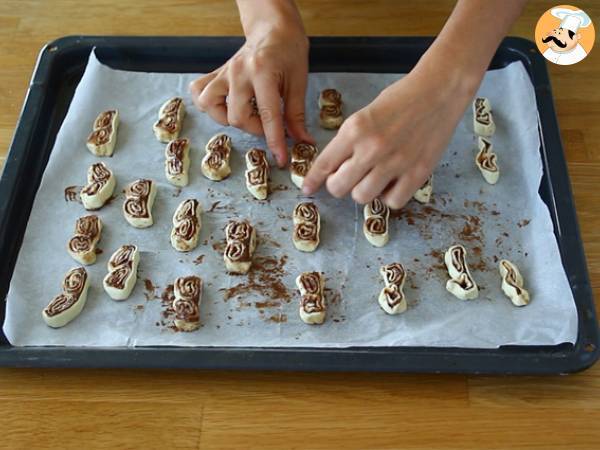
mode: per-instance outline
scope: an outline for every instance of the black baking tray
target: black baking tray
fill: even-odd
[[[0,336],[0,366],[37,367],[98,367],[235,369],[428,372],[510,374],[555,374],[575,372],[591,366],[599,356],[598,329],[592,292],[580,235],[545,62],[532,41],[513,37],[503,40],[489,67],[499,68],[520,60],[526,67],[535,89],[540,120],[541,152],[544,170],[539,192],[549,209],[562,259],[575,300],[578,314],[578,337],[575,345],[539,346],[506,346],[496,349],[437,348],[428,347],[383,347],[332,349],[301,348],[145,347],[134,348],[12,347],[2,332]],[[125,70],[163,72],[208,72],[219,66],[237,51],[244,40],[237,37],[117,37],[73,36],[59,39],[45,46],[40,54],[0,181],[0,298],[5,299],[34,198],[57,134],[93,47],[101,61],[112,67]],[[402,73],[410,70],[433,41],[431,37],[319,37],[311,38],[310,71],[377,72]],[[0,323],[4,322],[5,300],[0,309]]]

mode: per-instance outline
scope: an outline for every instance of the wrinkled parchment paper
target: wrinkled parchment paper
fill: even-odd
[[[534,91],[520,62],[488,73],[478,93],[490,98],[498,128],[493,140],[501,169],[501,179],[495,187],[485,183],[474,163],[477,144],[472,132],[472,113],[467,110],[434,177],[434,203],[424,207],[413,201],[390,219],[390,243],[382,250],[370,246],[362,234],[362,209],[349,199],[339,201],[321,191],[315,198],[322,215],[321,245],[313,255],[295,251],[291,241],[291,211],[303,195],[291,184],[288,171],[273,169],[269,201],[252,200],[244,187],[244,152],[251,146],[265,147],[264,141],[234,129],[222,127],[194,109],[187,94],[187,85],[197,74],[138,73],[114,70],[100,63],[93,53],[58,135],[33,208],[8,295],[4,330],[12,345],[119,346],[171,345],[182,346],[284,346],[333,347],[362,346],[448,346],[493,348],[506,344],[549,345],[576,340],[577,319],[574,301],[561,262],[548,210],[537,193],[542,173]],[[122,115],[114,157],[102,159],[117,176],[116,198],[97,213],[105,223],[97,263],[87,268],[92,284],[83,314],[61,330],[47,327],[41,317],[42,309],[59,290],[64,272],[78,264],[69,257],[65,247],[78,217],[87,214],[78,201],[65,201],[65,187],[84,185],[87,167],[99,160],[86,149],[85,141],[97,113],[117,107]],[[385,87],[403,75],[358,73],[312,73],[309,80],[307,99],[308,127],[322,149],[336,133],[319,128],[316,98],[321,88],[334,87],[343,93],[345,116],[365,106]],[[180,191],[166,182],[164,171],[164,144],[157,142],[151,129],[159,107],[169,96],[184,96],[188,113],[181,133],[192,141],[190,185]],[[201,310],[201,329],[189,334],[172,330],[172,317],[159,297],[176,276],[199,274],[205,281]],[[255,267],[249,277],[226,275],[222,259],[223,226],[232,218],[248,218],[256,227],[260,238]],[[140,277],[131,297],[122,303],[111,300],[101,288],[108,258],[116,248],[129,242],[141,247]],[[326,324],[308,327],[300,321],[294,279],[300,271],[324,271],[329,308]],[[168,243],[172,215],[180,201],[196,196],[205,209],[199,247],[189,254],[175,252]],[[124,185],[141,176],[158,182],[158,193],[154,207],[155,225],[148,229],[134,229],[126,223],[121,211]],[[455,243],[465,244],[473,276],[481,288],[479,299],[462,302],[445,291],[447,275],[442,262],[443,250]],[[387,316],[379,307],[376,298],[383,285],[378,272],[380,264],[401,261],[410,272],[404,289],[410,308],[400,316]],[[232,177],[220,183],[208,181],[199,171],[206,141],[215,133],[224,131],[233,138]],[[517,308],[502,294],[496,259],[507,258],[519,265],[533,299],[529,307]]]

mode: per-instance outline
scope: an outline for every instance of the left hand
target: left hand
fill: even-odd
[[[422,186],[441,158],[466,107],[470,102],[477,86],[465,83],[465,78],[450,74],[442,67],[433,65],[433,70],[417,67],[405,77],[382,91],[373,102],[349,117],[343,124],[338,133],[317,158],[304,181],[303,189],[306,194],[314,193],[325,182],[330,194],[339,198],[350,193],[357,203],[368,203],[379,195],[390,208],[397,209],[405,205],[417,189]]]

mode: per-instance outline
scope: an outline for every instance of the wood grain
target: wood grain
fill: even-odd
[[[525,378],[371,374],[244,373],[188,371],[46,370],[0,369],[0,447],[14,449],[49,448],[123,448],[281,449],[285,448],[404,449],[600,449],[600,365],[583,373],[566,377],[529,377]],[[2,0],[0,10],[0,167],[5,157],[38,53],[44,43],[67,34],[173,35],[224,35],[241,33],[234,2],[190,0],[103,1],[83,2],[76,0]],[[585,61],[573,67],[550,66],[554,96],[596,299],[600,298],[600,94],[600,50],[594,49]],[[309,35],[434,35],[440,30],[454,2],[306,0],[299,3]],[[531,1],[510,34],[532,38],[536,20],[553,2]],[[590,1],[577,2],[594,19],[600,20],[600,6]]]

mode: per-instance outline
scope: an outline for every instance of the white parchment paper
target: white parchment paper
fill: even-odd
[[[487,74],[478,93],[491,99],[498,129],[493,139],[501,170],[501,179],[495,187],[485,183],[474,163],[476,147],[470,110],[466,112],[439,167],[434,174],[434,204],[424,207],[412,202],[390,220],[391,242],[383,249],[372,248],[362,234],[362,210],[349,199],[340,201],[321,191],[315,198],[322,215],[321,245],[313,255],[295,251],[291,242],[291,211],[302,195],[291,183],[288,172],[273,169],[270,200],[261,203],[251,198],[245,189],[243,153],[251,146],[264,147],[264,141],[229,127],[224,129],[191,106],[186,87],[198,74],[139,73],[114,70],[100,63],[93,53],[58,135],[37,195],[8,294],[4,330],[12,345],[119,346],[167,345],[186,346],[284,346],[335,347],[360,346],[450,346],[492,348],[507,344],[548,345],[576,341],[577,313],[555,240],[549,212],[537,193],[542,173],[534,91],[520,62]],[[115,156],[101,159],[117,174],[116,198],[97,213],[105,225],[99,246],[103,251],[95,265],[87,267],[92,284],[83,314],[61,330],[47,327],[41,317],[42,308],[60,291],[60,282],[66,270],[77,265],[65,251],[77,217],[87,214],[80,203],[64,200],[65,187],[84,185],[87,167],[99,160],[85,148],[85,139],[98,112],[118,107],[121,119]],[[346,117],[367,104],[386,86],[403,76],[395,74],[341,73],[311,73],[307,96],[308,127],[322,149],[335,134],[318,126],[317,96],[321,88],[334,87],[342,92]],[[173,95],[184,96],[188,113],[181,133],[192,140],[190,185],[180,191],[167,183],[164,174],[164,145],[155,140],[151,129],[161,103]],[[206,281],[201,308],[201,329],[191,333],[174,332],[171,318],[159,296],[178,275],[198,274]],[[256,227],[260,238],[256,266],[249,277],[226,275],[220,251],[224,226],[231,218],[248,218]],[[131,297],[125,302],[113,302],[101,288],[108,258],[116,248],[129,242],[141,247],[140,277]],[[299,318],[294,278],[300,271],[321,270],[327,277],[328,319],[322,326],[306,326]],[[121,212],[124,185],[143,176],[159,183],[154,209],[155,225],[149,229],[137,230],[126,224]],[[197,197],[205,209],[199,247],[187,255],[174,251],[168,242],[172,215],[181,200]],[[477,300],[462,302],[445,291],[447,277],[440,255],[455,242],[466,245],[471,272],[482,290]],[[410,272],[405,289],[410,308],[400,316],[388,316],[380,310],[376,298],[383,285],[377,270],[382,263],[401,261]],[[224,131],[233,138],[232,177],[220,183],[210,182],[199,173],[205,143],[215,133]],[[533,300],[529,306],[516,309],[501,292],[496,259],[508,258],[520,267]]]

